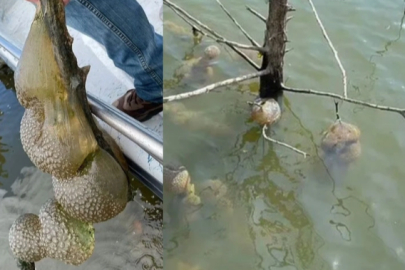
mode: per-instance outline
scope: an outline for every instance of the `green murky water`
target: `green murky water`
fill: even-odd
[[[339,110],[343,119],[361,128],[362,157],[346,171],[330,175],[317,154],[322,131],[334,121],[334,105],[332,99],[286,93],[281,121],[272,128],[272,136],[308,152],[311,156],[306,159],[287,149],[262,140],[258,126],[249,121],[249,109],[246,103],[258,89],[257,81],[253,80],[215,93],[185,100],[172,105],[181,106],[182,114],[171,114],[166,110],[164,125],[165,160],[176,159],[188,168],[197,192],[202,195],[203,206],[195,212],[186,212],[175,199],[165,197],[164,206],[165,218],[171,219],[164,224],[165,269],[345,269],[405,269],[405,166],[405,119],[397,114],[379,111],[344,103]],[[313,1],[347,71],[349,97],[397,107],[405,107],[405,35],[400,33],[405,4],[402,0],[378,0],[374,1]],[[332,53],[324,39],[308,2],[295,0],[290,3],[297,9],[288,25],[289,48],[294,48],[285,56],[285,85],[342,94],[343,89],[341,75]],[[166,25],[164,36],[165,96],[193,90],[201,86],[199,82],[177,85],[173,83],[173,74],[185,58],[201,55],[205,47],[214,43],[208,39],[194,48],[190,36],[172,32]],[[231,40],[248,43],[214,1],[178,0],[174,2]],[[260,44],[263,40],[264,24],[244,9],[248,4],[265,15],[267,9],[263,0],[244,1],[222,0],[224,5]],[[222,53],[214,68],[214,81],[252,72],[252,68],[221,46]],[[219,179],[227,188],[227,193],[219,201],[203,199],[204,188],[208,179]],[[186,24],[165,6],[164,18],[187,28]]]
[[[53,194],[51,176],[40,171],[33,165],[22,148],[19,131],[24,109],[17,100],[13,84],[12,74],[4,74],[0,69],[0,218],[0,270],[18,270],[8,243],[8,233],[11,225],[18,216],[25,213],[33,213],[37,214],[40,208]],[[142,269],[163,269],[162,222],[162,202],[144,186],[134,179],[133,188],[136,192],[133,201],[129,202],[125,210],[116,217],[106,222],[95,224],[96,232],[96,243],[93,255],[90,259],[78,267],[70,266],[56,260],[44,259],[36,264],[37,270],[48,269]]]

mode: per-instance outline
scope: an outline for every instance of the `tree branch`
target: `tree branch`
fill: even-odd
[[[215,83],[199,89],[189,92],[176,95],[169,96],[163,98],[163,102],[167,102],[184,99],[199,95],[210,92],[211,91],[217,88],[229,85],[247,80],[265,75],[269,73],[269,71],[268,70],[265,70],[250,74],[249,74],[234,78]]]
[[[336,99],[337,99],[351,103],[364,106],[375,109],[386,111],[395,112],[401,114],[405,119],[405,109],[395,108],[396,107],[383,106],[366,102],[354,99],[344,97],[337,94],[330,93],[312,90],[313,89],[302,89],[286,87],[287,86],[282,85],[283,90],[289,92],[304,94],[308,94],[321,96],[330,97]]]
[[[363,106],[384,111],[397,112],[405,118],[405,109],[374,104],[350,98],[346,98],[340,95],[332,93],[318,91],[310,89],[291,88],[281,84],[282,90],[284,91],[302,94],[306,94],[320,96],[328,97]],[[268,70],[264,70],[255,73],[249,74],[215,83],[199,89],[190,92],[164,97],[164,102],[167,102],[184,99],[210,92],[215,89],[221,87],[229,85],[262,76],[266,75],[270,72]]]
[[[223,5],[220,1],[221,0],[216,0],[216,1],[220,6],[223,10],[234,23],[241,31],[251,43],[252,45],[257,47],[261,47],[261,45],[254,40],[243,28],[237,21]]]
[[[229,43],[223,42],[224,38],[213,30],[207,26],[203,24],[196,19],[185,11],[179,7],[167,0],[164,0],[164,4],[165,4],[170,8],[181,18],[188,24],[191,26],[203,35],[215,40],[218,42],[221,42],[226,44],[240,56],[248,62],[251,66],[257,70],[260,70],[260,67],[250,58],[244,53],[235,46]],[[194,22],[200,26],[208,32],[208,33],[205,32],[195,25],[187,20],[186,18]]]
[[[264,138],[265,139],[274,143],[288,148],[300,154],[302,154],[305,159],[308,155],[307,153],[300,150],[290,145],[276,140],[271,138],[266,135],[267,125],[264,125],[262,129],[262,134]]]
[[[176,5],[172,3],[168,0],[164,0],[164,3],[169,6],[172,10],[176,10],[183,15],[207,31],[211,33],[214,37],[212,37],[215,41],[229,45],[239,48],[251,50],[255,50],[264,53],[265,49],[259,46],[252,46],[243,44],[225,39],[224,37],[220,35],[216,32],[193,17],[185,11]]]
[[[249,11],[257,17],[264,22],[266,22],[266,18],[258,12],[252,8],[250,8],[250,7],[246,5],[247,10]]]
[[[332,42],[329,37],[320,19],[312,0],[308,0],[315,15],[317,21],[322,31],[323,36],[324,36],[328,43],[332,51],[341,71],[343,79],[343,84],[344,90],[343,88],[344,97],[347,98],[347,81],[346,72],[342,64],[338,55],[338,53],[334,47]]]

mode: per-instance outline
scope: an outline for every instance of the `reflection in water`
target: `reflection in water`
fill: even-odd
[[[152,204],[144,200],[142,195],[138,192],[133,201],[129,202],[125,210],[115,218],[106,222],[95,224],[96,232],[96,243],[94,253],[89,259],[78,268],[89,269],[163,269],[162,246],[162,234],[160,218],[161,214],[160,202],[156,201]],[[11,252],[8,247],[8,233],[11,225],[18,216],[24,213],[38,213],[39,208],[52,196],[52,184],[50,176],[41,172],[34,167],[22,168],[20,178],[15,181],[12,186],[12,194],[4,190],[0,190],[1,195],[0,202],[0,247],[7,247],[6,253],[3,249],[4,256],[0,256],[0,265],[6,269],[17,269]],[[67,265],[55,260],[43,259],[36,264],[37,269],[76,269],[77,267]]]
[[[229,212],[219,204],[211,203],[202,198],[203,206],[193,213],[183,214],[174,202],[165,201],[165,210],[179,214],[165,220],[165,263],[167,269],[309,269],[313,270],[343,269],[347,270],[370,269],[404,269],[405,255],[403,246],[405,235],[403,228],[405,224],[403,195],[405,191],[403,159],[404,145],[402,118],[347,104],[341,104],[341,117],[348,122],[357,124],[364,133],[362,137],[363,155],[351,166],[333,166],[329,168],[320,155],[321,132],[335,120],[332,100],[286,94],[281,122],[272,128],[273,136],[301,147],[311,156],[304,160],[261,139],[260,128],[248,121],[248,109],[245,103],[252,100],[250,93],[257,94],[257,83],[253,80],[249,83],[232,86],[225,90],[178,102],[184,106],[165,119],[165,156],[180,159],[189,170],[197,191],[203,197],[205,187],[212,184],[211,180],[220,180],[227,188],[226,197],[232,206]],[[403,69],[404,57],[403,51],[404,41],[401,31],[403,22],[403,1],[387,1],[377,0],[372,6],[367,0],[354,3],[335,2],[318,6],[329,33],[334,41],[348,73],[350,97],[372,102],[401,106],[404,102],[403,76],[399,71]],[[312,88],[335,93],[340,90],[341,78],[329,49],[325,44],[319,31],[306,31],[318,27],[307,3],[294,1],[293,5],[299,11],[288,27],[288,34],[294,50],[285,57],[285,73],[289,85]],[[201,44],[193,45],[191,39],[179,39],[175,33],[165,32],[165,80],[172,78],[174,71],[184,60],[184,52],[192,50],[192,55],[200,55],[209,40],[203,39]],[[193,15],[232,40],[240,40],[241,36],[221,17],[222,11],[214,5],[201,5],[199,0],[182,1],[181,5]],[[191,111],[218,121],[224,119],[232,132],[223,137],[217,136],[209,129],[197,129],[177,119],[183,117],[186,111]],[[218,81],[253,71],[248,66],[232,57],[221,47],[222,54],[214,68],[214,80]],[[221,0],[258,41],[264,29],[251,21],[251,15],[245,11],[243,5],[231,0]],[[184,86],[173,84],[166,88],[165,96],[197,89],[201,86],[197,83]],[[398,32],[393,39],[385,26],[398,24],[398,10],[402,17]],[[165,19],[184,25],[171,11],[166,10]],[[260,1],[251,1],[257,10],[264,7]],[[340,14],[356,12],[343,21]],[[173,222],[186,216],[186,221]],[[385,50],[378,48],[386,42]]]

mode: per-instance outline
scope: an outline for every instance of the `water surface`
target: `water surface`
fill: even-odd
[[[40,208],[53,194],[51,176],[40,171],[33,165],[23,150],[20,139],[20,123],[24,110],[17,100],[11,72],[4,73],[4,68],[0,73],[0,255],[0,270],[18,270],[9,246],[8,239],[9,230],[16,217],[26,213],[38,214]],[[96,241],[94,253],[88,260],[78,267],[67,265],[59,261],[45,258],[36,264],[37,269],[121,269],[129,270],[136,269],[163,269],[162,230],[162,202],[137,180],[133,179],[134,200],[128,203],[126,209],[116,217],[106,222],[95,224],[96,231],[95,235]]]
[[[190,116],[187,121],[167,112],[164,123],[165,160],[176,159],[187,167],[198,192],[202,193],[208,179],[220,179],[227,187],[226,199],[233,203],[231,209],[205,201],[197,214],[184,214],[179,204],[165,199],[164,212],[171,216],[164,229],[165,265],[167,269],[345,269],[405,269],[405,217],[405,170],[404,164],[405,140],[405,119],[398,114],[379,111],[346,103],[340,105],[340,114],[344,121],[357,125],[361,129],[362,157],[346,171],[337,171],[332,175],[326,170],[318,153],[321,134],[335,119],[333,99],[288,93],[284,95],[282,120],[271,129],[273,138],[289,143],[309,153],[310,157],[306,159],[290,150],[263,140],[260,128],[249,120],[249,108],[245,102],[252,100],[258,89],[257,79],[224,90],[178,102]],[[349,97],[396,107],[405,107],[405,81],[403,73],[405,66],[405,39],[401,33],[405,3],[401,0],[378,0],[374,1],[314,1],[323,22],[347,72]],[[323,37],[308,1],[291,1],[297,11],[288,25],[288,48],[294,48],[284,58],[285,85],[343,94],[341,74],[331,51]],[[185,92],[202,86],[199,82],[177,85],[173,83],[173,75],[184,59],[201,55],[205,47],[215,43],[209,39],[194,47],[189,35],[181,35],[171,32],[166,27],[164,48],[165,96]],[[214,1],[190,0],[179,0],[174,2],[229,39],[249,44]],[[256,0],[246,1],[222,0],[222,2],[243,26],[261,44],[263,40],[264,24],[245,9],[246,4],[266,15],[265,1]],[[221,46],[222,54],[214,67],[215,75],[212,82],[253,72],[252,68]],[[164,18],[184,27],[189,27],[165,6]],[[187,221],[174,219],[175,213],[180,213]]]

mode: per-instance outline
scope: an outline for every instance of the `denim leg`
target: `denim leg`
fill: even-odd
[[[163,37],[155,32],[153,27],[149,22],[145,13],[141,5],[134,0],[72,0],[66,7],[66,19],[68,25],[89,36],[105,46],[108,55],[113,61],[116,66],[135,78],[135,84],[136,91],[140,98],[150,102],[161,103],[163,98]]]

